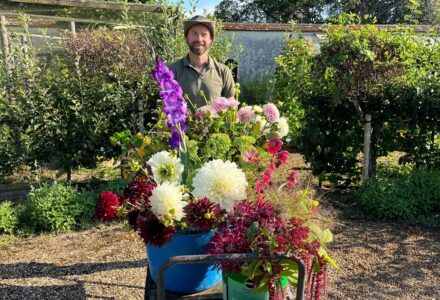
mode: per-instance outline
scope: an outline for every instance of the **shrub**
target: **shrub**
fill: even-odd
[[[302,142],[301,151],[305,158],[312,166],[314,174],[337,183],[341,183],[341,179],[348,183],[359,180],[359,156],[363,148],[363,125],[368,123],[366,116],[371,115],[372,134],[369,165],[370,175],[374,175],[377,157],[383,156],[393,151],[399,151],[407,153],[400,161],[412,164],[419,168],[440,169],[440,145],[438,141],[440,116],[440,75],[438,71],[440,63],[438,33],[432,32],[432,36],[418,34],[411,28],[401,27],[391,31],[381,30],[374,25],[348,26],[344,23],[327,27],[327,40],[321,43],[320,51],[315,53],[304,39],[290,38],[286,40],[282,54],[277,59],[275,94],[283,103],[284,114],[288,116],[292,139]],[[354,15],[348,15],[348,20],[354,21],[358,20]]]
[[[7,233],[12,234],[18,223],[18,213],[12,202],[8,201],[7,201],[0,204],[0,233]]]
[[[25,201],[25,209],[24,214],[27,225],[37,231],[60,231],[71,230],[76,224],[76,220],[81,214],[81,205],[77,204],[78,194],[77,190],[73,187],[57,183],[50,185],[44,185],[37,189],[31,191]],[[84,207],[88,206],[84,204]]]
[[[394,220],[411,220],[435,211],[440,211],[440,171],[435,171],[415,170],[408,176],[378,177],[370,182],[358,191],[356,197],[360,206],[373,216],[381,219]]]

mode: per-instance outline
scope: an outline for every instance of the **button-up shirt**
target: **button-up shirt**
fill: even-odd
[[[206,101],[201,94],[202,90],[207,100],[211,101],[219,97],[224,97],[229,98],[234,97],[235,91],[235,85],[231,71],[228,67],[220,63],[209,57],[207,63],[204,64],[202,68],[198,70],[190,64],[189,56],[185,56],[185,57],[171,64],[169,68],[174,72],[175,78],[179,83],[183,90],[184,96],[187,96],[190,100],[197,108],[206,105]],[[187,106],[191,107],[191,103]]]

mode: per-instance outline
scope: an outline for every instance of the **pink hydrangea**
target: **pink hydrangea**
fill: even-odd
[[[255,112],[252,108],[251,106],[247,106],[240,108],[238,111],[238,117],[240,122],[243,123],[247,123],[254,119],[255,117]]]
[[[270,103],[263,105],[263,112],[268,122],[272,123],[278,121],[278,120],[280,116],[278,109],[274,104]]]

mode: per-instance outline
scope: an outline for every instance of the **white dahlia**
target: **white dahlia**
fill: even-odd
[[[201,198],[206,197],[212,201],[219,204],[222,209],[231,209],[236,201],[244,200],[246,197],[246,192],[247,182],[244,172],[233,162],[217,159],[204,164],[193,179],[192,186],[194,187],[193,194],[197,197]]]
[[[168,151],[162,151],[155,154],[149,159],[147,163],[152,169],[154,179],[157,183],[161,183],[166,181],[171,182],[176,182],[180,183],[182,174],[184,170],[184,167],[179,158],[172,156]]]
[[[164,217],[173,217],[171,218],[178,221],[183,218],[184,214],[183,208],[188,204],[183,199],[182,187],[174,182],[164,182],[156,187],[152,192],[150,199],[151,209],[154,214],[159,218]]]
[[[289,128],[287,120],[285,117],[280,117],[276,123],[278,129],[277,133],[279,138],[282,138],[288,135],[289,131]]]
[[[270,131],[270,125],[263,116],[259,115],[257,115],[254,120],[255,120],[255,126],[258,126],[259,130],[259,133],[264,135],[269,133]]]

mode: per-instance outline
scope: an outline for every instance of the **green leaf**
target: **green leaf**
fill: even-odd
[[[248,241],[251,242],[254,240],[255,236],[258,232],[259,230],[259,226],[258,222],[253,222],[249,227],[246,232]]]
[[[255,293],[266,292],[268,291],[268,277],[265,277],[261,279],[258,285],[254,291]]]
[[[260,260],[258,261],[254,261],[249,264],[241,273],[250,279],[254,279],[255,277],[259,276],[264,273],[259,269],[259,268],[263,262],[264,261]]]

